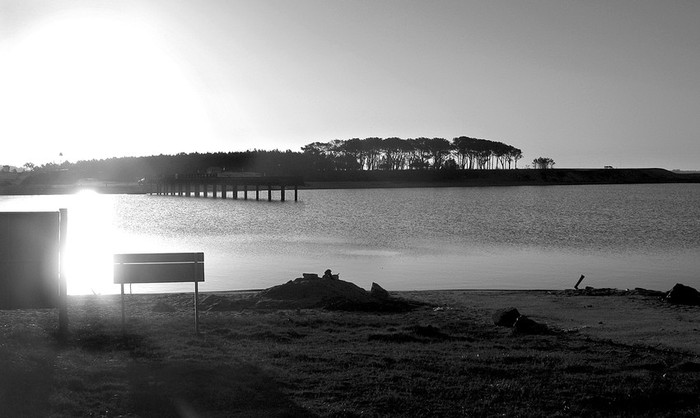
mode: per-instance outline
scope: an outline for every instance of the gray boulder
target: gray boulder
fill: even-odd
[[[521,335],[534,335],[547,334],[551,333],[547,325],[539,323],[527,317],[528,316],[520,315],[513,326],[513,333]]]
[[[678,283],[666,294],[665,300],[670,303],[688,305],[700,305],[700,293],[695,288]]]
[[[374,282],[371,284],[370,295],[376,298],[381,299],[389,299],[390,297],[389,292],[387,291],[378,284]]]
[[[500,309],[493,313],[492,318],[494,324],[498,326],[509,327],[513,327],[520,315],[517,309],[513,307],[506,308]]]

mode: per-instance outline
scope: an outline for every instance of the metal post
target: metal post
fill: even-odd
[[[67,209],[61,208],[59,211],[59,290],[59,335],[66,336],[68,329],[67,295],[67,284],[65,266],[66,262],[67,232],[67,224],[68,220]]]
[[[281,185],[281,194],[280,201],[285,201],[286,196],[285,195],[285,185]]]
[[[259,185],[257,184],[255,185],[255,189],[256,201],[260,200],[259,199]]]
[[[224,199],[228,198],[227,197],[227,185],[226,183],[222,183],[221,186],[221,197]]]
[[[125,330],[125,298],[124,285],[122,282],[121,287],[121,298],[122,318],[122,331],[124,334]]]
[[[272,185],[270,184],[268,184],[268,201],[271,201],[272,199]]]
[[[297,201],[298,201],[298,187],[295,183],[294,190],[294,200]]]
[[[194,270],[195,274],[194,281],[194,300],[195,322],[195,332],[198,336],[199,332],[199,319],[198,298],[198,283],[200,279],[199,269],[198,268],[199,263],[197,259],[197,254],[194,254]],[[203,257],[202,260],[203,263]]]
[[[247,200],[248,198],[248,188],[247,184],[244,184],[243,189],[244,187],[244,200]]]
[[[199,330],[198,309],[198,283],[196,280],[194,283],[194,301],[195,321],[195,333],[199,335]]]

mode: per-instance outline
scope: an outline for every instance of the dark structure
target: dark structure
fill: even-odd
[[[0,309],[33,308],[42,308],[59,307],[59,273],[61,242],[61,212],[55,212],[8,212],[0,213]]]
[[[256,200],[260,200],[261,191],[267,191],[267,200],[271,202],[274,190],[280,190],[280,201],[286,201],[286,191],[292,188],[294,192],[294,200],[298,201],[298,187],[304,185],[303,178],[295,176],[266,176],[256,173],[224,173],[213,174],[178,174],[162,177],[155,184],[155,190],[150,194],[178,196],[216,197],[239,199],[239,192],[243,191],[243,199],[248,199],[248,193],[254,191]]]

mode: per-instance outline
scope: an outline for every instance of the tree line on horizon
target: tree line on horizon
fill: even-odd
[[[517,162],[523,158],[522,151],[516,147],[497,141],[460,136],[448,141],[443,138],[425,138],[403,139],[395,137],[385,138],[374,137],[362,139],[357,138],[308,143],[300,151],[258,150],[206,153],[180,153],[173,155],[164,155],[137,157],[119,157],[97,160],[83,160],[73,163],[66,161],[60,164],[50,163],[40,166],[29,163],[25,164],[25,168],[32,171],[30,183],[66,182],[83,178],[120,181],[135,181],[143,178],[152,179],[176,173],[205,174],[219,171],[238,172],[256,172],[274,176],[302,176],[308,179],[323,180],[334,173],[358,171],[407,171],[517,169]],[[532,161],[532,168],[553,168],[554,161],[550,158],[540,157]]]

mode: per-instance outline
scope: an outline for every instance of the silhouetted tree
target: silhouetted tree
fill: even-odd
[[[442,138],[433,138],[428,141],[428,148],[429,148],[432,160],[432,168],[437,169],[442,168],[445,158],[451,153],[452,147],[450,143],[446,139]]]
[[[366,162],[366,154],[363,148],[362,141],[358,138],[352,138],[352,139],[345,141],[341,146],[342,151],[347,155],[350,156],[356,160],[358,169],[364,169]]]
[[[555,163],[554,160],[548,157],[538,157],[532,161],[532,166],[537,169],[552,169]]]
[[[518,169],[517,168],[517,161],[523,158],[523,155],[521,150],[517,148],[513,147],[510,151],[511,159],[514,163],[514,168]],[[509,163],[509,169],[510,167],[510,161]]]
[[[430,147],[430,139],[425,137],[421,137],[408,140],[412,151],[409,163],[409,167],[415,169],[426,169],[430,167],[431,150]]]
[[[382,140],[381,150],[383,151],[384,157],[384,161],[383,168],[390,170],[399,170],[404,168],[406,157],[406,147],[405,140],[395,137],[391,137]]]
[[[382,139],[377,137],[368,137],[363,142],[367,158],[367,170],[377,170],[381,159]]]

